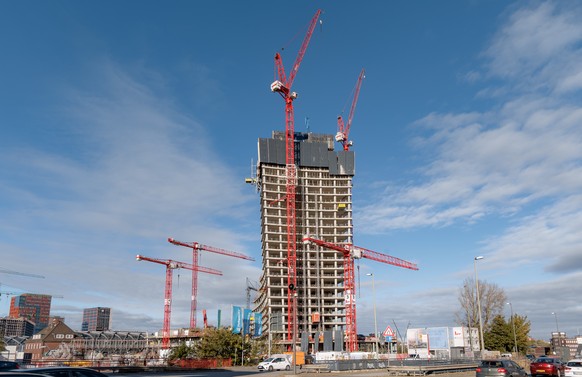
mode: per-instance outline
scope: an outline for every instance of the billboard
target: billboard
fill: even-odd
[[[445,350],[449,350],[449,333],[447,327],[436,327],[432,328],[427,328],[428,342],[429,348],[432,350],[440,349]]]
[[[412,329],[408,328],[406,334],[406,342],[408,347],[408,351],[409,355],[415,355],[414,357],[424,358],[428,358],[429,352],[429,338],[426,328],[420,328]]]

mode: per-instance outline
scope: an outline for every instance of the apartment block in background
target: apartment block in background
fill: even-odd
[[[35,323],[34,334],[46,327],[49,323],[52,295],[25,293],[11,298],[9,317],[12,318],[25,318]]]
[[[111,309],[106,307],[95,307],[93,308],[88,308],[83,310],[82,331],[106,331],[110,329],[110,325]]]

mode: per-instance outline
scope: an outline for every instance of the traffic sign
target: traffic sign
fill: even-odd
[[[394,331],[393,331],[389,325],[388,325],[382,334],[383,335],[386,337],[391,336],[389,337],[394,337],[395,335]]]

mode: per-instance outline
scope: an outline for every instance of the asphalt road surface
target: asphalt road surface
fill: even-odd
[[[219,369],[205,370],[198,370],[186,372],[140,373],[130,373],[124,374],[122,373],[108,374],[112,377],[205,377],[228,377],[247,376],[278,377],[286,376],[291,377],[295,376],[308,377],[319,375],[329,375],[332,377],[342,377],[346,376],[355,377],[388,377],[389,375],[384,369],[360,371],[328,372],[323,372],[319,373],[310,371],[308,373],[297,368],[296,374],[293,373],[293,370],[287,371],[259,372],[256,367],[235,367]],[[475,372],[459,372],[455,373],[444,373],[436,375],[439,377],[475,377]]]

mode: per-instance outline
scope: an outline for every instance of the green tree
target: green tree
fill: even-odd
[[[518,352],[525,354],[530,344],[529,335],[531,324],[527,317],[514,314],[507,322],[504,317],[500,315],[495,316],[488,331],[484,333],[484,338],[485,348],[491,350],[496,350],[502,352],[510,352],[514,350],[517,342]]]
[[[493,318],[489,331],[484,334],[484,338],[485,348],[489,350],[494,350],[502,352],[507,352],[512,350],[514,342],[513,341],[512,330],[508,323],[505,320],[503,316],[498,315]]]
[[[237,334],[233,334],[231,330],[226,328],[217,329],[213,328],[204,329],[204,333],[200,341],[196,347],[196,356],[200,358],[225,358],[240,359],[241,353],[242,341],[242,337]],[[249,353],[251,346],[250,342],[245,342],[245,355]]]
[[[483,322],[483,333],[485,349],[496,350],[507,352],[514,350],[516,341],[519,353],[526,353],[531,343],[529,339],[529,333],[531,329],[531,324],[527,317],[515,314],[506,322],[502,314],[507,302],[507,297],[504,290],[495,284],[479,280],[479,298],[481,309],[481,318]],[[475,280],[467,277],[459,291],[458,298],[461,308],[455,315],[457,323],[463,326],[479,328],[479,313]],[[515,338],[513,331],[515,325]]]
[[[178,346],[173,348],[168,356],[168,359],[171,360],[184,359],[191,358],[195,357],[195,347],[189,346],[184,342],[183,342]]]
[[[520,316],[515,313],[511,319],[510,318],[509,324],[512,328],[513,332],[513,324],[515,327],[515,338],[517,342],[518,352],[526,354],[528,349],[531,344],[530,337],[531,326],[531,322],[527,318],[527,316]],[[514,324],[510,323],[513,318]]]

